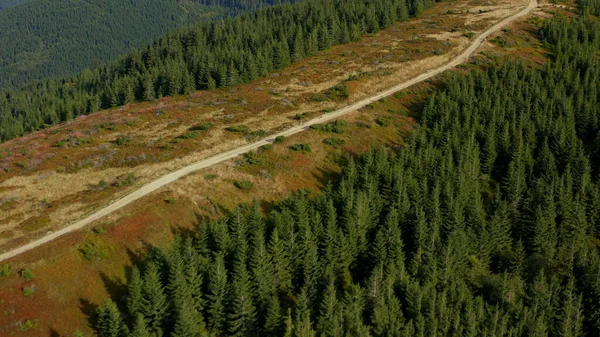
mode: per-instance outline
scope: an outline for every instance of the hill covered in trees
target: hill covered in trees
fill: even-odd
[[[0,142],[32,131],[102,109],[126,104],[136,100],[152,100],[158,97],[189,93],[195,90],[226,86],[255,79],[304,57],[337,44],[357,39],[363,34],[377,31],[398,20],[403,20],[412,15],[418,15],[423,9],[432,4],[433,0],[376,0],[372,1],[354,0],[306,0],[299,3],[268,7],[253,13],[244,14],[228,19],[201,23],[169,34],[147,47],[134,50],[117,62],[85,70],[77,76],[40,82],[18,90],[0,90]],[[242,0],[241,4],[250,3]]]
[[[35,80],[75,75],[85,68],[114,60],[131,49],[143,46],[162,36],[171,30],[197,22],[205,18],[213,18],[259,7],[275,2],[271,0],[233,0],[225,1],[203,0],[134,0],[128,1],[110,0],[94,1],[74,0],[28,0],[23,5],[0,12],[0,88],[5,87],[19,88]],[[0,0],[0,7],[8,8],[24,1]]]
[[[600,15],[600,1],[594,0],[577,0],[577,4],[578,4],[581,11],[585,13],[588,13],[593,15],[598,16]]]
[[[8,8],[16,6],[24,2],[26,0],[0,0],[0,11]]]
[[[410,137],[406,148],[395,153],[375,149],[346,164],[341,181],[315,197],[302,190],[283,201],[265,218],[257,205],[239,207],[229,218],[199,225],[196,232],[177,241],[171,249],[154,250],[130,273],[127,299],[117,303],[108,299],[98,310],[97,325],[100,336],[562,336],[600,336],[600,164],[600,65],[599,60],[600,26],[595,19],[558,19],[545,25],[539,33],[552,48],[553,59],[540,69],[509,61],[486,71],[455,75],[429,99],[420,118],[421,125]]]

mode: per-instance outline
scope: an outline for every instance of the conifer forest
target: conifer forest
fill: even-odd
[[[133,48],[140,48],[152,42],[173,30],[198,23],[230,17],[243,12],[253,11],[265,6],[281,2],[269,0],[236,0],[222,1],[200,0],[132,0],[128,1],[108,0],[27,0],[0,0],[0,88],[20,89],[36,81],[75,76],[84,69],[98,67],[104,64],[113,62]]]
[[[306,0],[301,2],[283,1],[277,6],[267,6],[281,1],[201,1],[202,5],[228,6],[238,11],[251,10],[232,18],[205,21],[172,32],[146,47],[134,49],[114,63],[84,69],[79,75],[37,81],[20,88],[0,87],[0,141],[4,141],[99,110],[123,105],[136,101],[153,100],[159,97],[187,94],[197,90],[229,86],[263,77],[269,72],[286,66],[318,51],[328,49],[334,45],[356,40],[366,33],[373,33],[409,16],[417,16],[426,8],[433,4],[434,0]],[[0,57],[6,49],[8,59],[20,49],[19,43],[27,40],[28,36],[13,40],[0,51]],[[154,5],[152,13],[163,14],[164,8]],[[112,22],[102,29],[121,30]],[[73,55],[63,54],[59,56],[73,61]],[[127,21],[127,11],[121,11],[125,17],[122,21]],[[78,57],[82,49],[73,54]],[[105,48],[101,44],[93,48]],[[183,10],[177,7],[172,12]],[[40,13],[47,12],[41,8]]]
[[[100,337],[193,336],[600,336],[600,62],[600,26],[592,14],[598,14],[598,1],[581,0],[579,15],[548,20],[538,32],[548,49],[550,60],[538,67],[507,59],[482,71],[456,72],[429,98],[404,149],[394,151],[376,147],[355,158],[348,157],[341,177],[319,193],[300,190],[281,202],[269,214],[262,214],[258,203],[240,205],[229,217],[199,224],[194,232],[182,234],[170,248],[154,249],[129,271],[127,297],[108,299],[98,308],[94,323]],[[305,1],[297,5],[264,9],[256,13],[180,31],[143,50],[135,51],[114,65],[86,71],[74,79],[41,83],[27,91],[3,92],[0,103],[4,118],[2,140],[103,107],[250,80],[314,52],[381,28],[418,11],[422,3],[380,0],[376,1]],[[238,34],[242,39],[226,38]]]

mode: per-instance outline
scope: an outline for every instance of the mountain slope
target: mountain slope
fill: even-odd
[[[152,41],[172,29],[196,22],[203,18],[218,16],[262,4],[268,1],[230,1],[216,3],[210,0],[197,1],[157,0],[86,0],[30,0],[19,6],[0,12],[0,87],[20,87],[34,80],[68,75],[72,75],[91,65],[111,61],[134,47],[139,47]],[[0,8],[18,4],[18,1],[2,0],[0,4]]]
[[[228,218],[196,225],[194,232],[177,239],[167,250],[148,249],[147,257],[130,269],[127,297],[120,292],[122,307],[108,299],[97,311],[98,332],[103,337],[118,329],[135,332],[128,336],[159,334],[177,336],[567,336],[590,337],[600,335],[600,256],[598,248],[600,189],[592,138],[600,129],[597,110],[588,108],[597,106],[600,28],[597,21],[579,18],[554,20],[539,31],[556,55],[542,70],[509,60],[484,72],[453,75],[430,97],[418,119],[422,123],[409,138],[406,146],[391,155],[384,150],[371,150],[344,165],[342,177],[316,196],[301,190],[278,204],[264,217],[258,202],[235,209]]]
[[[8,8],[16,6],[25,2],[25,0],[0,0],[0,11]]]
[[[433,4],[434,0],[381,0],[366,2],[357,0],[339,1],[306,1],[293,5],[275,6],[227,20],[200,24],[170,34],[142,50],[134,50],[119,61],[105,66],[87,70],[74,78],[51,81],[30,86],[18,92],[0,91],[0,142],[32,131],[102,109],[123,105],[136,100],[152,100],[159,97],[190,93],[194,90],[228,86],[255,79],[307,56],[341,43],[346,43],[368,33],[374,33],[396,21],[408,19],[409,15],[419,15],[423,9]]]

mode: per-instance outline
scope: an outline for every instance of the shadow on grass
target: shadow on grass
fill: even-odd
[[[96,311],[99,306],[96,304],[84,298],[80,298],[80,303],[79,307],[81,311],[87,318],[88,323],[91,328],[95,330],[96,327],[98,323],[97,315]]]
[[[317,184],[318,191],[323,191],[328,185],[333,184],[335,185],[338,184],[342,176],[341,173],[333,170],[322,168],[317,168],[318,172],[312,174],[314,178],[316,178],[318,185]]]
[[[119,280],[115,280],[110,277],[101,271],[100,276],[104,284],[104,286],[110,297],[115,300],[115,301],[121,308],[121,304],[119,299],[124,298],[127,294],[127,285]],[[131,267],[125,267],[128,278],[131,272]]]

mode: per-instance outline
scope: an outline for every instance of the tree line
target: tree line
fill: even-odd
[[[600,336],[600,128],[599,23],[593,18],[582,17],[550,21],[540,31],[540,35],[552,48],[552,59],[541,69],[508,60],[485,71],[455,75],[429,99],[420,118],[420,125],[407,141],[407,147],[395,153],[373,148],[356,159],[348,158],[341,180],[316,195],[300,190],[278,204],[268,215],[262,214],[257,203],[239,206],[229,217],[199,225],[192,235],[180,237],[170,249],[154,249],[130,272],[126,299],[116,302],[108,298],[97,310],[97,328],[101,337],[134,336],[561,336]]]
[[[398,20],[405,20],[411,15],[417,15],[432,4],[433,0],[307,0],[298,3],[267,7],[255,12],[244,14],[231,18],[201,23],[169,34],[144,49],[135,49],[115,63],[88,69],[73,77],[38,82],[20,90],[0,89],[0,142],[98,110],[123,105],[138,100],[152,100],[158,97],[190,93],[194,90],[228,86],[262,77],[272,70],[281,68],[304,57],[338,44],[355,40],[365,33],[374,33]]]
[[[224,1],[202,0],[132,0],[128,1],[108,0],[103,1],[63,0],[59,1],[43,0],[30,0],[22,5],[0,13],[0,63],[0,87],[18,89],[34,81],[75,75],[88,67],[109,62],[113,62],[133,48],[139,48],[153,42],[171,30],[201,21],[234,15],[244,11],[254,10],[278,1],[268,0],[232,0]]]
[[[66,0],[57,1],[45,0],[30,0],[17,7],[0,13],[0,59],[0,87],[18,89],[33,81],[74,75],[93,65],[113,61],[134,47],[141,47],[164,35],[170,30],[213,16],[209,11],[214,11],[217,16],[228,12],[225,8],[203,6],[187,1],[165,0],[156,1],[144,0],[120,1],[115,0],[101,1]]]

